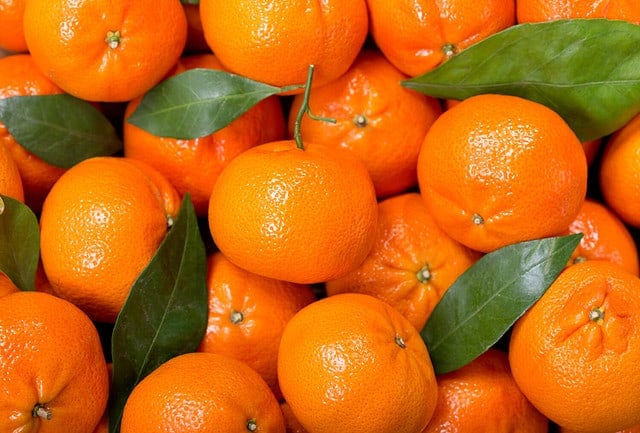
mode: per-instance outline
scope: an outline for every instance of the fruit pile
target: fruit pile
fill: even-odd
[[[0,432],[85,433],[218,432],[331,433],[342,432],[417,433],[446,432],[607,433],[640,432],[640,116],[640,2],[618,0],[325,0],[321,2],[244,0],[0,0]]]

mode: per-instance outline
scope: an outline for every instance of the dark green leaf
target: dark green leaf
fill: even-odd
[[[483,93],[511,94],[544,104],[561,115],[583,141],[605,136],[621,127],[640,111],[640,26],[628,22],[602,19],[572,19],[512,26],[465,49],[434,70],[403,82],[404,86],[435,97],[454,99],[464,99],[470,96]]]
[[[199,0],[181,0],[181,3],[184,4],[193,5],[197,5],[199,4]]]
[[[260,101],[282,91],[283,89],[254,81],[244,77],[219,70],[195,68],[166,79],[151,90],[144,96],[140,104],[128,119],[129,122],[157,136],[190,139],[209,135],[226,126]]]
[[[126,400],[136,384],[162,363],[180,354],[195,351],[203,338],[208,316],[208,294],[206,284],[206,253],[191,200],[188,194],[184,198],[178,217],[153,258],[137,279],[115,324],[111,340],[113,373],[109,412],[110,432],[117,432]]]
[[[0,271],[7,275],[19,289],[31,291],[35,290],[35,278],[39,257],[39,244],[40,240],[39,225],[36,217],[28,206],[8,196],[0,195],[0,246]]]
[[[15,140],[28,150],[52,165],[68,168],[85,159],[96,156],[112,155],[122,149],[122,144],[113,126],[101,112],[89,103],[67,94],[39,95],[17,96],[0,100],[0,120],[5,124]]]
[[[548,238],[523,242],[504,247],[485,255],[455,281],[436,306],[421,333],[428,348],[435,370],[439,375],[461,367],[476,358],[497,342],[524,312],[538,300],[565,266],[583,234],[574,234],[569,236]]]

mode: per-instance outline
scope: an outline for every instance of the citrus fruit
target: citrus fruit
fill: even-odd
[[[640,3],[633,0],[611,0],[604,2],[600,0],[516,0],[517,19],[519,23],[549,21],[561,19],[584,18],[597,18],[620,19],[640,24]]]
[[[21,202],[24,202],[24,189],[20,173],[17,165],[11,154],[3,142],[0,141],[0,194],[10,197]]]
[[[15,53],[28,51],[24,35],[23,24],[23,19],[26,0],[0,0],[0,48]]]
[[[7,275],[1,272],[0,273],[0,297],[19,291],[19,289]]]

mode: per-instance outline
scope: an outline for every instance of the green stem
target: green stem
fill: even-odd
[[[314,70],[314,66],[312,63],[309,67],[307,78],[304,88],[303,98],[301,106],[297,114],[295,122],[293,135],[298,149],[304,150],[300,129],[303,116],[307,114],[311,119],[315,120],[324,121],[332,123],[336,123],[336,119],[318,116],[311,113],[309,105],[309,100]]]

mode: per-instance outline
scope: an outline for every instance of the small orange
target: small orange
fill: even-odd
[[[275,86],[305,84],[309,66],[313,64],[316,69],[314,86],[325,84],[345,73],[360,51],[368,33],[368,21],[366,0],[325,0],[321,2],[310,2],[306,0],[294,0],[265,4],[264,0],[200,0],[201,20],[205,38],[209,46],[226,68],[237,74]]]
[[[245,362],[262,376],[277,397],[281,397],[277,377],[277,356],[280,339],[286,324],[297,311],[315,300],[315,294],[310,285],[302,285],[263,277],[249,272],[234,265],[218,251],[208,257],[207,282],[209,293],[209,312],[207,329],[198,351],[223,354]]]
[[[283,416],[277,401],[260,375],[241,361],[222,355],[202,352],[183,354],[170,359],[153,371],[135,386],[125,405],[122,417],[121,433],[146,433],[169,432],[191,433],[214,432],[250,432],[285,433],[285,426]]]
[[[304,149],[298,148],[294,140],[284,140],[255,146],[237,156],[223,169],[213,189],[209,204],[208,217],[209,226],[214,242],[231,262],[254,273],[276,279],[306,284],[317,283],[341,277],[359,266],[369,253],[374,241],[378,211],[374,187],[365,166],[357,157],[347,150],[306,142]]]
[[[258,103],[226,127],[210,135],[190,140],[156,136],[128,122],[124,122],[123,131],[125,156],[144,161],[162,173],[175,187],[182,196],[189,191],[196,213],[200,216],[206,215],[212,188],[221,170],[236,156],[246,149],[262,143],[285,138],[286,128],[282,106],[278,97],[273,96]],[[195,68],[224,69],[213,54],[202,54],[182,57],[173,72],[178,73]],[[125,118],[129,117],[138,106],[143,98],[139,97],[130,102],[126,108]]]
[[[24,202],[24,189],[20,173],[17,165],[10,152],[3,142],[0,140],[0,194],[10,197],[21,202]]]
[[[597,18],[620,19],[640,24],[640,3],[635,0],[610,0],[606,1],[598,0],[516,0],[517,16],[518,23],[550,21],[561,19],[584,18]]]
[[[92,431],[98,423],[106,408],[109,388],[109,380],[106,362],[98,333],[94,325],[85,314],[71,303],[49,294],[37,292],[18,292],[0,298],[0,432],[52,432],[85,433]]]
[[[64,173],[64,169],[47,163],[43,160],[19,144],[9,132],[5,125],[0,122],[0,140],[10,151],[19,169],[23,183],[25,202],[34,212],[39,213],[44,199],[55,181]],[[29,54],[16,54],[0,59],[0,99],[16,96],[61,94],[62,90],[45,76],[38,68]]]
[[[24,13],[24,33],[28,48],[35,62],[48,78],[71,95],[90,101],[117,102],[128,101],[144,93],[159,82],[172,68],[185,47],[187,34],[187,22],[184,10],[179,2],[174,0],[103,0],[85,1],[55,0],[28,0]]]
[[[515,0],[481,0],[477,1],[461,0],[367,0],[370,19],[370,32],[374,41],[391,63],[406,74],[412,76],[420,75],[433,69],[455,54],[493,34],[515,24]]]
[[[348,71],[336,80],[315,89],[310,93],[309,104],[313,115],[334,119],[335,123],[314,120],[305,116],[301,123],[301,133],[303,140],[327,145],[347,148],[355,153],[365,164],[371,176],[378,197],[384,197],[403,192],[417,185],[416,165],[421,144],[428,129],[442,111],[438,100],[402,87],[399,82],[408,77],[395,68],[380,52],[368,49],[362,52]],[[293,136],[296,116],[303,102],[303,95],[297,95],[292,102],[289,119],[289,133]]]
[[[431,312],[448,287],[469,267],[479,258],[480,254],[464,246],[451,238],[441,230],[427,210],[424,202],[418,193],[410,192],[391,197],[380,202],[377,234],[374,245],[365,261],[355,270],[341,278],[325,282],[326,292],[329,296],[350,291],[374,296],[392,305],[399,311],[419,330],[423,328]]]
[[[443,113],[434,123],[426,135],[418,160],[418,178],[420,190],[429,211],[443,230],[453,238],[473,249],[486,252],[517,242],[562,234],[577,215],[586,195],[587,183],[587,163],[581,142],[563,119],[555,112],[543,105],[520,97],[506,95],[484,94],[468,98]]]
[[[176,216],[169,214],[166,207],[168,182],[164,184],[165,194],[139,166],[122,157],[94,157],[78,163],[65,172],[54,185],[44,203],[40,219],[41,235],[40,243],[42,264],[54,294],[69,300],[80,307],[95,321],[113,323],[124,303],[131,287],[138,275],[151,259],[167,231],[169,220]],[[173,202],[179,201],[178,193],[173,190]]]
[[[420,432],[427,424],[436,406],[437,388],[435,375],[426,347],[417,330],[397,310],[379,299],[364,294],[348,293],[323,298],[303,308],[288,323],[283,333],[278,356],[278,373],[281,390],[295,417],[307,431],[317,433],[350,432],[354,433],[377,432],[411,433]]]
[[[507,353],[491,348],[469,363],[456,370],[437,377],[438,389],[438,400],[434,414],[423,433],[460,432],[490,432],[547,433],[549,429],[549,422],[525,397],[517,386],[511,373]]]
[[[617,264],[636,275],[640,275],[638,251],[633,237],[628,229],[616,215],[603,204],[591,198],[587,198],[584,203],[576,218],[569,227],[569,233],[582,233],[583,237],[569,260],[574,263],[586,260],[607,260]]]
[[[23,19],[26,0],[0,0],[0,49],[15,53],[28,51],[24,35],[23,24]]]
[[[514,325],[509,346],[509,358],[513,376],[523,393],[541,413],[560,426],[585,433],[613,432],[640,423],[640,377],[637,373],[640,357],[640,279],[620,266],[607,261],[587,261],[566,267],[542,296]]]

